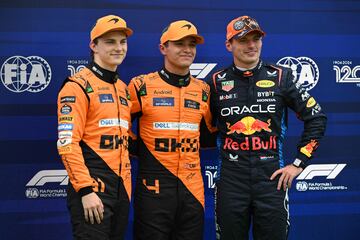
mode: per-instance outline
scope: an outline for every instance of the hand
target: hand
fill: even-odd
[[[283,186],[283,190],[286,191],[286,188],[291,188],[291,186],[293,179],[301,173],[303,169],[301,168],[296,167],[291,164],[289,165],[288,165],[283,168],[279,169],[273,173],[269,180],[271,180],[275,179],[276,176],[280,174],[282,174],[281,175],[278,182],[277,189],[278,190],[282,189],[281,188],[281,186]]]
[[[104,208],[103,204],[101,200],[95,192],[86,195],[82,197],[82,203],[86,222],[91,222],[89,223],[94,224],[94,217],[99,225],[103,219]]]

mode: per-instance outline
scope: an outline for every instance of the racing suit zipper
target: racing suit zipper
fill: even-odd
[[[177,178],[179,175],[180,170],[181,172],[181,158],[182,160],[181,141],[180,137],[181,135],[181,130],[180,126],[182,118],[183,111],[182,113],[181,109],[181,105],[183,101],[183,87],[180,86],[179,89],[179,107],[178,105],[179,110],[178,127],[178,146],[176,146],[176,148],[179,154],[177,170]],[[179,189],[179,181],[177,181],[177,189]]]
[[[248,84],[248,97],[247,95],[248,103],[248,107],[249,107],[253,104],[254,92],[254,80],[253,76],[249,76],[248,78],[247,76]],[[252,158],[252,150],[251,148],[249,152],[248,150],[248,154],[249,164],[251,168],[253,167]],[[252,179],[252,171],[250,171],[251,177]],[[249,138],[251,137],[252,138],[252,136],[249,136]],[[253,116],[253,114],[250,115]],[[251,141],[252,139],[249,139]]]
[[[116,87],[116,83],[111,84],[113,85],[116,97],[117,110],[118,116],[118,122],[119,132],[120,144],[121,146],[119,147],[120,153],[120,155],[121,157],[122,147],[124,143],[125,139],[122,138],[121,123],[120,125],[121,120],[120,107],[119,100],[120,102],[119,97]],[[122,164],[122,160],[120,157],[119,172],[119,176],[121,176]]]

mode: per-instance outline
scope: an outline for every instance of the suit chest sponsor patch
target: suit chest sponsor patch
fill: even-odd
[[[128,104],[127,99],[124,98],[120,96],[119,99],[120,99],[120,103],[123,105],[128,106]]]
[[[100,103],[113,103],[114,101],[112,94],[99,94],[99,97]]]
[[[221,82],[221,89],[227,92],[228,92],[234,88],[234,80],[229,80],[231,81],[225,81]]]
[[[174,99],[173,97],[170,97],[166,98],[153,98],[153,106],[174,106]]]
[[[184,106],[185,108],[200,109],[200,103],[193,100],[185,99]]]

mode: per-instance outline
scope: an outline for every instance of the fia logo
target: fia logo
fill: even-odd
[[[0,77],[3,84],[7,89],[15,93],[19,93],[27,91],[35,93],[42,91],[48,86],[51,80],[52,74],[50,66],[46,60],[38,56],[31,56],[27,57],[19,56],[13,56],[5,60],[1,67],[1,73]]]
[[[308,189],[308,183],[304,181],[300,181],[296,183],[296,189],[299,191],[307,191]]]
[[[315,87],[319,79],[319,69],[316,63],[311,58],[307,57],[298,57],[296,58],[288,56],[281,59],[277,62],[278,65],[291,68],[294,79],[294,83],[295,81],[297,87],[300,88],[300,87],[305,88],[307,92],[308,91]]]
[[[26,188],[25,194],[27,198],[38,198],[40,194],[38,189],[36,188],[28,188],[27,190]]]

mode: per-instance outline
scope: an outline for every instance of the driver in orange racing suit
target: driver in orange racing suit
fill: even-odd
[[[74,239],[123,239],[127,224],[131,190],[131,175],[128,148],[130,121],[130,109],[131,105],[126,85],[119,78],[116,72],[117,67],[121,64],[126,55],[127,49],[127,37],[132,34],[132,30],[128,28],[125,21],[117,16],[109,15],[99,19],[92,30],[90,46],[93,54],[93,62],[88,66],[72,76],[66,79],[58,95],[58,150],[70,178],[68,189],[68,208],[70,212]]]
[[[190,75],[189,68],[195,57],[197,44],[203,43],[203,38],[197,34],[197,29],[193,24],[184,20],[171,23],[164,31],[161,37],[159,48],[164,57],[164,67],[159,71],[136,77],[131,80],[129,88],[133,106],[131,111],[133,119],[138,117],[138,145],[139,167],[134,199],[134,239],[181,239],[202,240],[203,236],[204,216],[204,189],[199,156],[200,136],[200,129],[202,125],[205,132],[211,128],[211,118],[209,106],[209,85],[202,81],[194,78]]]

